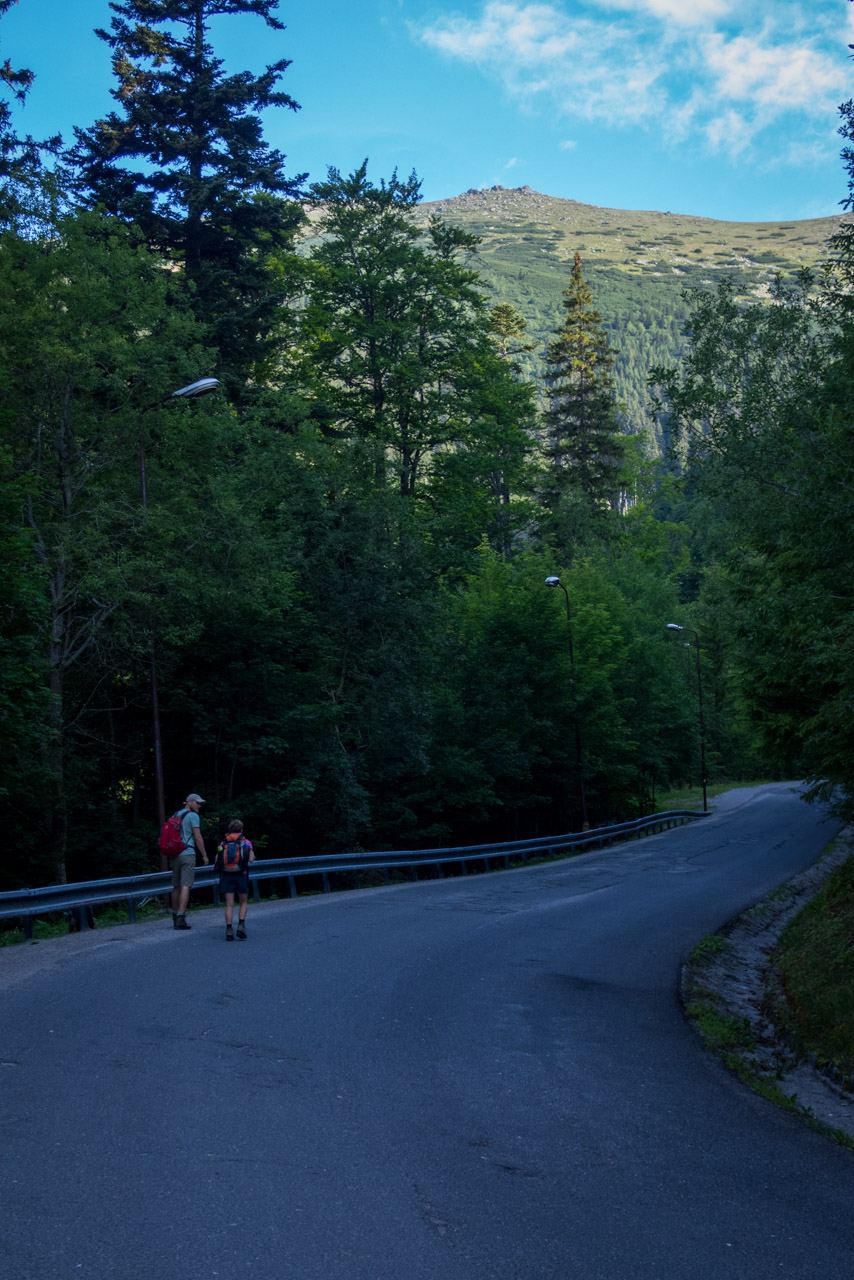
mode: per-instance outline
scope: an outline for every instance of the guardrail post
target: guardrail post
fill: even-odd
[[[219,886],[219,880],[215,880],[212,885],[213,893],[213,903],[214,907],[219,908],[221,904],[221,898]]]
[[[257,903],[261,901],[260,890],[260,883],[256,880],[251,880],[252,890],[252,898],[253,902]]]
[[[468,875],[467,867],[465,859],[461,859],[460,863],[461,871],[461,875]]]
[[[77,908],[79,930],[81,931],[90,929],[88,916],[89,908],[84,905]]]
[[[440,862],[435,864],[437,872],[437,879],[444,879],[443,867]]]
[[[325,871],[322,872],[323,888],[323,893],[330,893],[330,886],[328,873]]]
[[[129,895],[126,900],[127,909],[129,922],[132,923],[136,921],[136,899]]]
[[[34,917],[30,914],[26,914],[22,919],[23,930],[27,939],[31,941],[33,940],[34,932]]]
[[[297,896],[296,882],[294,874],[287,875],[288,891],[288,895],[291,899]]]

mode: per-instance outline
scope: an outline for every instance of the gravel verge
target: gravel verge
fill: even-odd
[[[829,874],[854,852],[854,828],[843,831],[832,846],[815,865],[780,887],[714,935],[698,944],[682,971],[682,995],[685,1009],[706,1044],[745,1083],[845,1143],[854,1146],[854,1081],[842,1079],[835,1069],[797,1051],[786,1033],[775,1025],[768,1013],[783,992],[773,964],[773,952],[786,925],[817,893]]]

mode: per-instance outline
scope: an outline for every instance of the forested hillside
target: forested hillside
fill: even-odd
[[[732,279],[740,297],[767,299],[776,275],[789,279],[802,267],[812,267],[827,253],[827,241],[839,225],[838,217],[779,223],[732,223],[678,213],[608,209],[544,195],[526,187],[511,189],[496,187],[422,205],[420,216],[436,215],[482,238],[476,263],[495,300],[512,303],[527,320],[529,334],[538,346],[523,362],[534,378],[541,373],[541,355],[559,319],[562,289],[566,289],[575,252],[582,254],[585,274],[603,314],[611,343],[618,353],[616,372],[617,396],[630,432],[647,431],[657,450],[663,448],[659,427],[651,421],[647,376],[649,367],[677,363],[684,351],[684,331],[688,313],[685,290],[714,288],[723,279]]]
[[[228,76],[211,42],[211,16],[280,32],[275,0],[125,0],[105,8],[104,43],[113,55],[116,111],[78,129],[73,146],[18,137],[7,106],[0,113],[0,820],[17,854],[0,865],[3,886],[152,869],[159,823],[191,790],[205,796],[208,837],[239,816],[261,855],[508,839],[627,817],[650,808],[665,787],[715,777],[804,772],[850,790],[850,581],[851,238],[837,238],[835,271],[767,300],[775,271],[818,259],[831,222],[738,228],[675,215],[614,213],[520,192],[491,191],[422,207],[418,178],[334,170],[310,183],[264,142],[261,111],[298,109],[281,87],[288,61]],[[681,449],[674,474],[626,437],[623,400],[634,432],[647,424],[645,389],[653,363],[662,407]],[[24,96],[32,76],[4,46],[0,82]],[[686,314],[681,289],[701,283],[681,368],[675,362]],[[669,622],[698,637],[706,714],[701,722],[695,653]]]

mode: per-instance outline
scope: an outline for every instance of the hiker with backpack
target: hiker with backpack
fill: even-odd
[[[201,854],[204,864],[208,866],[209,860],[200,829],[199,808],[206,802],[196,793],[192,793],[186,797],[184,808],[178,811],[164,824],[159,841],[159,849],[170,859],[173,885],[171,899],[173,927],[179,930],[186,930],[191,928],[185,917],[190,893],[194,882],[197,851]]]
[[[220,892],[224,895],[225,907],[226,941],[234,940],[233,915],[235,895],[239,901],[237,940],[247,940],[245,925],[248,904],[249,882],[249,864],[255,860],[254,850],[250,841],[243,836],[243,822],[236,819],[228,823],[224,840],[218,847],[216,865],[220,873]]]

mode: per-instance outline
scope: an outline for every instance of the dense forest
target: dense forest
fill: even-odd
[[[0,664],[0,818],[17,851],[2,867],[3,888],[154,869],[159,822],[192,790],[205,795],[208,831],[241,816],[261,856],[470,843],[581,827],[581,777],[591,824],[638,815],[672,784],[701,783],[695,650],[666,624],[676,622],[701,642],[707,763],[713,777],[806,776],[845,802],[851,778],[850,541],[854,235],[843,223],[822,271],[779,279],[771,300],[747,301],[725,278],[686,297],[683,361],[644,372],[649,437],[673,443],[666,459],[625,431],[604,292],[594,288],[581,251],[568,268],[536,384],[525,317],[482,282],[476,233],[421,206],[418,177],[330,170],[320,181],[287,173],[286,158],[265,144],[259,112],[299,109],[283,88],[288,62],[227,76],[209,35],[212,14],[281,31],[275,0],[126,0],[106,6],[117,110],[65,140],[20,137],[12,107],[33,80],[4,46],[0,111]],[[854,105],[841,108],[849,174]]]

